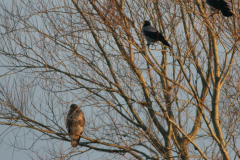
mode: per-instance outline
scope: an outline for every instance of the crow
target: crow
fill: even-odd
[[[143,24],[143,30],[142,30],[145,37],[148,43],[148,48],[151,43],[156,43],[154,42],[160,41],[165,45],[169,47],[171,47],[171,45],[165,40],[163,35],[160,33],[152,26],[151,25],[149,21],[144,21]]]
[[[230,7],[226,1],[224,0],[206,0],[207,4],[210,6],[212,10],[221,10],[222,14],[226,17],[229,17],[233,15],[233,12],[232,12]]]

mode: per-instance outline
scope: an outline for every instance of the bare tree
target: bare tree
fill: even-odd
[[[42,147],[50,152],[44,152],[50,158],[67,159],[91,152],[91,150],[105,152],[101,159],[170,159],[179,158],[186,160],[191,158],[202,159],[232,159],[239,156],[240,143],[239,130],[239,64],[239,45],[240,35],[239,4],[237,0],[231,0],[232,10],[235,14],[231,17],[227,18],[220,14],[212,12],[205,2],[200,0],[190,1],[176,0],[170,1],[146,0],[74,0],[70,1],[58,0],[46,1],[15,0],[7,3],[1,2],[1,44],[0,48],[1,66],[5,71],[1,76],[0,102],[1,106],[1,124],[22,129],[37,137],[29,148],[19,145],[18,133],[13,129],[9,132],[14,132],[16,136],[10,147],[31,151],[38,141],[51,139],[52,144]],[[69,104],[73,102],[79,105],[85,113],[86,125],[81,141],[76,149],[70,149],[70,140],[66,131],[64,123]],[[159,42],[147,49],[141,29],[143,20],[150,20],[154,26],[158,29],[171,44],[172,48],[168,48]],[[7,143],[5,131],[1,135],[2,142]],[[68,149],[57,147],[61,143],[68,145]],[[35,152],[40,160],[43,156]]]

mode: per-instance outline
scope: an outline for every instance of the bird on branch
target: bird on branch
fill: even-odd
[[[66,123],[66,127],[68,131],[69,135],[71,139],[71,143],[72,147],[77,147],[78,144],[81,137],[79,136],[82,135],[85,124],[85,120],[84,113],[79,108],[76,104],[71,104],[70,109],[67,116]]]
[[[150,44],[154,44],[155,42],[160,41],[165,45],[169,47],[171,47],[171,45],[165,40],[164,36],[151,25],[149,21],[144,21],[143,24],[143,28],[142,30],[145,37],[148,43],[147,46],[148,44],[148,48]]]
[[[222,14],[226,17],[229,17],[233,15],[233,12],[232,12],[230,7],[228,3],[227,4],[226,0],[206,0],[207,4],[212,8],[210,9],[214,11],[219,10],[221,10]]]

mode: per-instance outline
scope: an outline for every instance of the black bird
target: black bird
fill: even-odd
[[[148,42],[147,46],[148,44],[148,48],[150,44],[155,42],[160,41],[165,45],[169,47],[171,47],[171,45],[165,40],[163,35],[160,33],[152,26],[151,25],[149,21],[144,21],[143,24],[143,32],[145,37]]]
[[[210,6],[212,10],[221,10],[222,14],[226,17],[229,17],[233,15],[233,12],[232,12],[230,7],[226,1],[224,0],[206,0],[207,4]]]

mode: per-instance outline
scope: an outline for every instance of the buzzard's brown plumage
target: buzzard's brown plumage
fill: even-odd
[[[80,139],[80,135],[82,134],[85,124],[85,121],[84,114],[79,108],[76,104],[71,104],[70,109],[67,116],[66,125],[69,135],[71,139],[71,143],[72,147],[77,147],[78,143]]]

